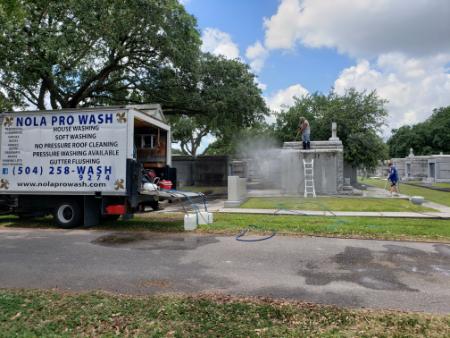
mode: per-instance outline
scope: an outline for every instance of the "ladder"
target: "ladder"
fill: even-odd
[[[314,158],[309,161],[303,159],[304,173],[304,197],[307,198],[309,194],[310,195],[314,198],[316,197],[314,181]]]

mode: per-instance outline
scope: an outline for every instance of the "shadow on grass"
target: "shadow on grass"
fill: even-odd
[[[26,219],[22,219],[16,216],[10,215],[0,216],[0,227],[7,228],[57,228],[57,226],[53,223],[53,219],[50,217],[34,218]]]
[[[177,232],[183,230],[183,220],[178,217],[164,217],[160,218],[156,217],[146,218],[141,218],[137,217],[129,220],[103,221],[98,225],[91,227],[80,226],[75,228],[78,229],[107,230],[118,230],[122,231],[131,230],[143,230],[163,232]],[[0,228],[24,228],[47,229],[58,229],[58,227],[53,221],[53,217],[48,217],[24,219],[20,219],[19,217],[11,215],[0,216]]]

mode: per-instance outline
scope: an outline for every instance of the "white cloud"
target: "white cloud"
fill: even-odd
[[[261,83],[258,79],[256,79],[256,83],[258,88],[262,90],[260,91],[265,91],[267,89],[267,85],[265,83]]]
[[[209,52],[215,55],[222,55],[229,59],[233,59],[240,58],[239,48],[236,43],[234,43],[230,35],[215,28],[207,28],[203,31],[202,38],[202,52]],[[248,47],[246,53],[247,58],[251,60],[250,65],[254,72],[259,72],[263,65],[268,52],[259,41],[253,45]],[[256,84],[262,91],[266,91],[267,85],[262,83],[256,78]]]
[[[268,55],[268,50],[262,45],[260,41],[257,41],[252,45],[247,48],[246,52],[246,56],[250,61],[250,66],[253,70],[254,72],[259,73],[262,69],[264,65],[266,59]]]
[[[282,110],[291,106],[295,103],[295,97],[301,98],[303,96],[308,94],[308,90],[299,84],[295,84],[288,87],[284,89],[278,91],[266,98],[267,104],[272,111],[279,112]]]
[[[446,66],[450,60],[450,55],[440,55],[432,57],[416,58],[409,58],[399,53],[381,54],[373,64],[366,60],[361,60],[354,66],[344,69],[335,83],[335,89],[337,93],[342,93],[351,86],[359,90],[372,90],[376,89],[379,96],[390,101],[386,107],[390,114],[388,120],[389,127],[385,134],[389,134],[391,128],[396,128],[404,124],[413,124],[424,120],[429,116],[433,108],[450,105],[450,75]]]
[[[215,55],[221,55],[229,59],[234,59],[239,58],[239,49],[236,43],[233,42],[231,36],[227,33],[226,33],[214,28],[206,28],[202,34],[202,46],[201,48],[203,52],[209,52]]]
[[[282,0],[278,8],[277,13],[270,18],[264,18],[264,25],[266,29],[265,44],[269,49],[274,49],[281,48],[288,49],[293,47],[298,37],[297,27],[300,15],[301,15],[301,8],[298,0]]]
[[[450,104],[450,76],[448,66],[450,62],[450,1],[446,0],[395,0],[280,0],[277,12],[269,18],[265,18],[265,46],[268,50],[279,49],[292,49],[298,43],[311,48],[333,48],[358,60],[355,66],[344,69],[335,83],[335,88],[338,94],[351,87],[361,90],[376,90],[380,96],[389,100],[387,107],[389,114],[389,129],[405,124],[415,123],[426,119],[434,108]]]
[[[431,1],[421,0],[356,0],[281,0],[276,14],[265,20],[264,24],[266,29],[265,44],[268,49],[289,49],[294,47],[296,42],[311,47],[331,47],[355,57],[375,57],[380,54],[398,52],[414,57],[450,52],[450,2],[446,0],[435,0]]]

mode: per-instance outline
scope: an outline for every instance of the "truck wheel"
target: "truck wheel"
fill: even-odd
[[[82,214],[81,209],[78,204],[74,201],[65,201],[58,204],[54,211],[54,218],[56,222],[59,227],[67,229],[77,227],[80,223],[82,218]]]

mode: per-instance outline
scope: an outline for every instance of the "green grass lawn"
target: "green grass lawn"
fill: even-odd
[[[323,197],[312,198],[284,197],[265,197],[263,198],[249,198],[245,203],[241,205],[241,208],[274,209],[301,210],[323,211],[327,210],[336,211],[371,211],[375,212],[386,211],[403,211],[407,212],[412,211],[437,211],[432,209],[421,206],[414,205],[410,201],[402,199],[382,198],[365,198]]]
[[[294,235],[326,236],[344,238],[364,238],[398,240],[417,240],[443,242],[450,242],[450,220],[446,220],[362,217],[326,217],[306,216],[272,215],[231,214],[218,213],[214,215],[214,224],[200,225],[197,232],[213,233],[231,235],[235,235],[242,230],[249,228],[255,233],[264,234],[276,231],[280,234]],[[94,228],[101,230],[142,231],[155,231],[176,232],[183,231],[183,214],[150,214],[127,221],[110,222]],[[7,217],[3,216],[0,220],[0,227],[24,227],[43,228],[54,227],[50,219],[41,219],[25,222],[13,217]]]
[[[199,231],[234,234],[243,229],[249,228],[256,233],[268,233],[275,230],[281,234],[300,235],[323,236],[350,238],[399,239],[426,240],[450,242],[450,220],[404,219],[365,217],[327,217],[305,216],[275,215],[221,214],[214,214],[214,223],[200,226]]]
[[[432,186],[443,188],[450,188],[450,183],[440,182],[442,183],[433,183]]]
[[[450,188],[450,183],[441,182],[439,183],[432,183],[431,186],[432,187],[446,188]],[[425,182],[420,181],[416,181],[412,180],[414,181],[408,181],[403,184],[410,184],[421,185],[425,187],[429,186],[423,183]]]
[[[400,193],[412,196],[417,195],[423,196],[426,200],[445,205],[450,207],[450,192],[438,191],[425,188],[408,185],[400,183]],[[377,179],[364,179],[359,181],[360,183],[370,185],[381,188],[385,188],[386,181]]]
[[[0,337],[111,337],[115,336],[124,337],[136,336],[141,337],[319,337],[444,337],[450,335],[450,316],[388,311],[342,309],[338,307],[296,302],[247,299],[223,296],[124,296],[101,293],[85,293],[73,294],[44,291],[0,290]]]

